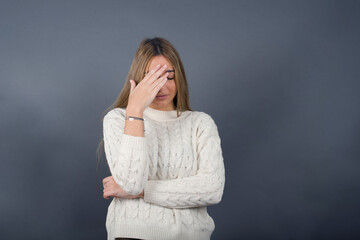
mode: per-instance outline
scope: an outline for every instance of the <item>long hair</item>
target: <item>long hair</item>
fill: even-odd
[[[131,79],[135,81],[137,85],[145,76],[145,71],[151,60],[155,56],[164,56],[171,64],[175,71],[175,80],[177,91],[173,101],[177,111],[177,116],[180,116],[182,111],[192,111],[189,102],[189,94],[187,81],[184,68],[180,57],[174,46],[166,39],[157,37],[153,38],[147,38],[142,40],[133,59],[132,63],[125,82],[119,95],[112,105],[105,110],[100,121],[103,122],[104,116],[111,110],[115,108],[126,108],[128,104],[128,100],[130,93],[131,85],[129,80]],[[103,145],[103,136],[97,148],[98,165],[102,155],[100,151],[104,152]]]

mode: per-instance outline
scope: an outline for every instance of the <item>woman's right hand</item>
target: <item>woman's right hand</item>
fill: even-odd
[[[166,65],[160,66],[162,65],[158,65],[149,71],[146,75],[143,80],[136,85],[135,81],[131,79],[130,82],[131,86],[130,93],[128,101],[128,108],[133,108],[143,112],[151,103],[155,98],[161,87],[165,84],[167,80],[168,72],[163,74],[167,66]]]

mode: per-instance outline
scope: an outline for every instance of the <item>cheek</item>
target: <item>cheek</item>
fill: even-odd
[[[168,87],[173,95],[177,94],[176,93],[176,85],[174,80],[171,81],[173,82],[169,82]]]

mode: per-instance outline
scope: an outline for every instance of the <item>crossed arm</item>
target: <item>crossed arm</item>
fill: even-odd
[[[145,149],[139,146],[147,140],[143,137],[139,138],[121,133],[121,120],[112,121],[110,117],[106,122],[104,119],[104,141],[105,151],[112,175],[103,179],[103,197],[107,199],[110,197],[131,198],[142,198],[147,202],[153,203],[161,206],[175,208],[184,208],[210,205],[220,202],[222,197],[225,181],[225,173],[220,140],[215,122],[209,115],[205,114],[201,119],[197,136],[198,170],[196,175],[180,179],[166,180],[148,180],[148,155]],[[116,137],[108,137],[112,134],[119,135]],[[128,140],[133,141],[132,145],[127,143]]]
[[[113,177],[114,176],[109,176],[105,178],[104,178],[102,182],[103,182],[103,196],[105,199],[109,199],[109,197],[129,198],[129,199],[138,198],[143,198],[144,196],[144,191],[137,195],[132,195],[123,190],[115,181]]]

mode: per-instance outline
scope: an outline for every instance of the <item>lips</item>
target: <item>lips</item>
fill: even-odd
[[[162,100],[166,100],[168,95],[159,95],[155,97],[157,98],[155,99],[162,101]]]

